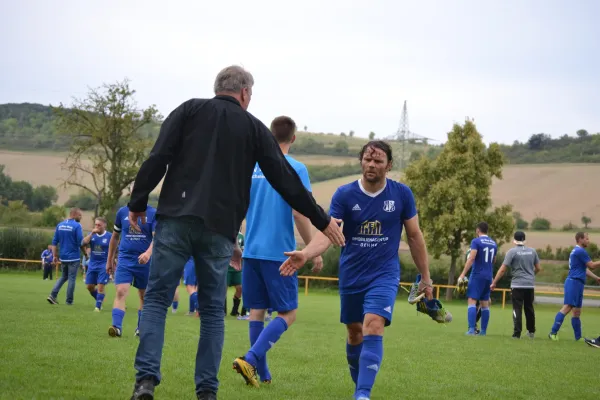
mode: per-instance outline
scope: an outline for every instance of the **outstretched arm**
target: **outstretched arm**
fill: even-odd
[[[410,249],[411,255],[419,272],[421,275],[421,280],[426,283],[431,283],[427,250],[425,241],[421,230],[420,229],[418,219],[418,215],[415,216],[403,222],[406,232],[408,245]]]
[[[491,285],[491,289],[494,290],[497,285],[498,281],[503,277],[506,271],[507,267],[504,263],[499,269]]]

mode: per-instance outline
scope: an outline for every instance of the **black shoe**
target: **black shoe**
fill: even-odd
[[[54,304],[54,305],[58,304],[58,301],[51,295],[50,294],[47,298],[47,300],[50,304]]]
[[[521,338],[520,335],[514,334],[512,336],[513,339],[519,339]]]
[[[197,393],[197,399],[200,400],[217,400],[217,394],[211,391],[202,391],[204,392]]]
[[[132,395],[131,400],[154,400],[154,394],[155,384],[153,380],[147,379],[136,383],[134,387],[134,391]]]

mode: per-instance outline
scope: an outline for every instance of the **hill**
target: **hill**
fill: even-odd
[[[69,145],[68,139],[56,133],[53,114],[50,107],[39,104],[24,103],[20,104],[0,104],[0,148],[15,150],[41,150],[66,151]],[[580,129],[572,136],[565,135],[555,139],[544,133],[532,134],[527,140],[517,141],[511,145],[500,145],[508,163],[515,164],[563,163],[600,163],[600,133],[590,134],[585,129]],[[291,151],[292,154],[341,156],[355,156],[367,139],[354,136],[354,132],[328,133],[312,133],[300,131],[297,140]],[[404,145],[404,160],[414,159],[425,153],[429,157],[435,157],[441,149],[441,145],[424,145],[411,142]],[[148,137],[156,137],[160,129],[160,123],[155,123],[144,126],[143,131]],[[392,141],[397,167],[401,165],[402,144]],[[530,133],[524,133],[524,139]]]

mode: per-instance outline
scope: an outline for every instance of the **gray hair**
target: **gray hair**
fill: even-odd
[[[244,88],[250,89],[254,84],[254,80],[252,74],[239,66],[233,65],[225,68],[220,71],[217,76],[214,83],[214,90],[215,94],[220,93],[238,93]]]

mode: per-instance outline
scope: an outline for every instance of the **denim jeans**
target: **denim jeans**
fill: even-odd
[[[194,257],[198,288],[198,309],[200,316],[200,335],[196,357],[195,377],[196,391],[210,390],[217,393],[219,382],[217,377],[221,360],[224,340],[224,303],[227,289],[226,282],[227,272],[234,246],[234,241],[207,229],[202,220],[192,217],[171,218],[162,216],[158,218],[155,232],[149,279],[140,320],[140,337],[134,365],[137,371],[136,380],[153,379],[157,386],[161,380],[160,368],[164,342],[165,322],[168,308],[172,302],[186,263],[190,256]]]
[[[61,269],[62,273],[52,290],[51,295],[56,299],[60,290],[64,283],[68,281],[66,301],[67,304],[72,304],[74,299],[74,293],[78,269],[80,265],[80,261],[76,261],[72,262],[61,262]]]

